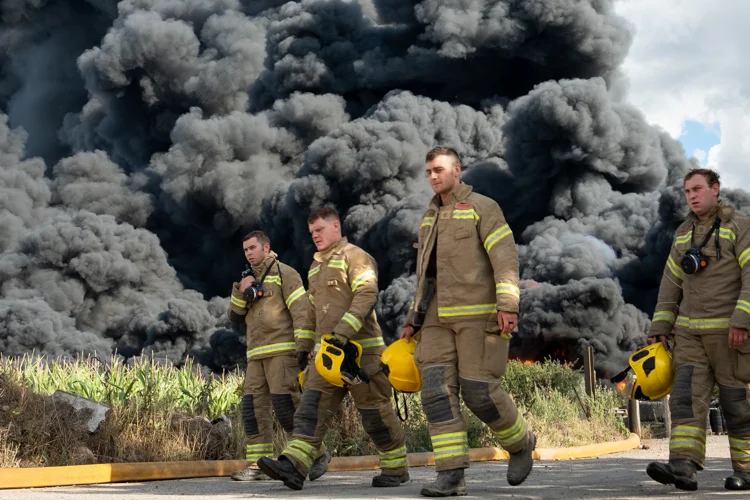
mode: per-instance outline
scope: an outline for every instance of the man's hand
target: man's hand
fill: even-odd
[[[244,292],[246,288],[253,284],[256,280],[254,276],[247,276],[241,280],[239,288],[241,292]]]
[[[338,346],[342,348],[348,343],[349,339],[343,335],[339,334],[332,333],[333,337],[330,342],[334,344],[334,345],[338,344]]]
[[[728,339],[728,344],[730,348],[736,349],[740,347],[744,344],[747,339],[748,335],[748,330],[734,327],[730,327]]]
[[[297,355],[297,361],[300,371],[304,371],[306,368],[310,360],[311,354],[312,353],[304,351],[302,352],[298,352]]]
[[[414,328],[410,325],[406,325],[402,330],[400,335],[400,339],[404,339],[408,342],[414,334]]]
[[[667,336],[663,335],[657,335],[659,336],[648,337],[647,339],[650,345],[659,342],[661,342],[664,348],[667,350],[669,349]]]
[[[513,330],[518,324],[518,314],[504,311],[499,311],[497,316],[498,320],[498,324],[500,327],[502,335],[510,335]]]

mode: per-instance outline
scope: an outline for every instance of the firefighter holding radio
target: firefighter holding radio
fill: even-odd
[[[673,354],[674,383],[670,400],[672,427],[668,463],[653,462],[648,465],[647,473],[655,481],[685,490],[697,490],[697,472],[704,467],[706,439],[706,418],[714,385],[718,384],[722,410],[726,419],[734,474],[726,479],[725,488],[731,490],[750,490],[750,344],[747,337],[750,324],[750,221],[720,199],[719,175],[710,169],[694,169],[686,174],[683,186],[686,199],[691,210],[684,222],[677,228],[663,274],[649,337],[652,343],[660,342],[667,348],[667,335],[675,328],[675,346]]]

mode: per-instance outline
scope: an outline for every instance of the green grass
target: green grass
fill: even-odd
[[[0,357],[0,467],[63,465],[80,463],[219,459],[238,459],[243,457],[244,443],[239,407],[244,374],[235,372],[220,376],[202,372],[189,358],[181,368],[144,357],[127,364],[117,357],[102,362],[95,358],[51,361],[42,357],[27,356],[15,358]],[[629,434],[613,410],[623,405],[626,399],[617,391],[598,386],[596,400],[585,398],[582,374],[558,363],[529,364],[510,361],[502,382],[538,437],[538,447],[571,446],[624,438]],[[351,398],[346,397],[324,441],[334,456],[374,454],[376,450],[362,428],[360,418]],[[58,389],[102,403],[113,409],[96,434],[86,432],[73,414],[67,413],[48,396]],[[432,451],[428,428],[418,395],[411,394],[398,401],[407,408],[408,418],[404,423],[407,449],[411,452]],[[497,438],[461,403],[471,447],[499,446]],[[275,446],[278,452],[285,444],[286,437],[276,423]],[[223,414],[232,424],[219,429],[210,422]]]

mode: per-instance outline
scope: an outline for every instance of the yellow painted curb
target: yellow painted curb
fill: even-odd
[[[236,471],[244,469],[246,465],[246,460],[227,460],[223,461],[201,461],[103,464],[30,468],[0,468],[0,489],[82,485],[88,484],[227,476]],[[632,433],[628,439],[613,442],[565,448],[540,448],[534,451],[535,460],[563,460],[587,458],[634,449],[640,445],[640,437]],[[356,457],[334,457],[329,465],[329,472],[379,469],[379,457],[375,455]],[[475,462],[505,460],[510,456],[502,448],[471,448],[469,452],[470,461]],[[432,452],[408,453],[407,458],[410,467],[417,467],[434,465],[434,456]]]

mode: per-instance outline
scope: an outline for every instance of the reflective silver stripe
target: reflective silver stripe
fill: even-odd
[[[496,286],[496,294],[507,294],[511,295],[515,297],[520,297],[520,291],[518,286],[512,284],[504,283],[497,283]]]
[[[266,276],[263,281],[263,283],[271,283],[276,284],[280,286],[281,284],[281,280],[279,276]]]
[[[512,232],[508,225],[505,224],[488,235],[484,242],[484,246],[487,252],[488,252],[494,247],[496,243],[512,233]]]
[[[490,314],[496,311],[496,304],[482,304],[461,306],[449,307],[438,307],[438,315],[442,317],[453,317],[460,316],[479,315]]]
[[[355,316],[348,312],[346,312],[342,318],[342,320],[349,324],[356,333],[362,328],[362,324]]]
[[[231,303],[236,306],[241,308],[245,308],[247,305],[247,301],[244,300],[239,298],[232,295],[230,299]]]
[[[293,291],[286,300],[286,303],[287,307],[291,307],[291,306],[294,302],[305,294],[305,290],[304,287],[300,286],[300,287]]]
[[[685,234],[680,236],[675,237],[675,245],[680,244],[689,243],[692,239],[692,229]]]
[[[352,291],[356,291],[360,286],[364,284],[368,281],[376,278],[375,271],[368,269],[363,272],[359,275],[352,281],[351,286]]]
[[[358,340],[354,340],[364,349],[367,348],[383,346],[385,345],[384,341],[382,337],[371,338]]]
[[[750,247],[742,252],[738,258],[738,261],[740,268],[744,268],[744,267],[750,260]]]
[[[653,322],[662,321],[672,324],[676,321],[676,315],[669,311],[656,311],[653,316]]]
[[[667,262],[667,266],[673,275],[680,280],[682,280],[683,276],[681,268],[675,263],[671,255],[668,258]]]

